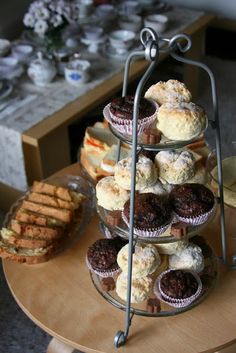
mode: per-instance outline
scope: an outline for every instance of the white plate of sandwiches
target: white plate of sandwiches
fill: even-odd
[[[50,178],[44,181],[40,182],[35,181],[29,191],[12,206],[5,219],[1,230],[0,247],[0,257],[11,260],[21,263],[36,264],[47,261],[71,245],[83,231],[84,227],[88,224],[93,212],[94,198],[94,190],[91,184],[83,178],[78,176],[65,175]]]

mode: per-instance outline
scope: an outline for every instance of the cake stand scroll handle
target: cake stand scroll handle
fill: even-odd
[[[214,118],[211,122],[211,127],[215,130],[216,149],[217,163],[219,186],[219,193],[220,213],[221,235],[222,257],[223,261],[227,266],[227,246],[226,242],[225,219],[224,205],[223,186],[223,181],[222,160],[221,145],[220,126],[218,108],[218,104],[217,91],[216,87],[215,78],[210,68],[204,63],[189,59],[186,58],[177,54],[177,50],[184,53],[190,49],[191,45],[191,41],[190,37],[185,34],[179,34],[170,38],[168,45],[170,51],[170,55],[176,60],[181,62],[199,67],[206,71],[210,79],[211,84],[212,100],[213,106]],[[185,42],[185,45],[182,43]]]
[[[144,58],[148,61],[152,62],[156,62],[158,60],[159,54],[158,37],[156,33],[150,28],[146,27],[141,30],[140,35],[140,40],[144,48],[144,50],[136,51],[134,51],[128,55],[128,56],[125,63],[123,83],[122,93],[122,97],[126,96],[127,94],[128,83],[129,77],[129,69],[132,61],[134,57],[139,58]],[[121,140],[118,139],[116,158],[116,162],[120,161]]]
[[[115,337],[114,342],[115,348],[125,344],[128,337],[129,331],[133,316],[131,309],[131,297],[132,275],[132,265],[135,240],[134,239],[134,209],[135,199],[136,177],[137,140],[137,134],[138,122],[139,108],[142,91],[145,85],[156,65],[156,62],[159,50],[158,43],[158,39],[154,31],[148,28],[144,28],[141,32],[140,36],[142,44],[144,45],[144,51],[133,51],[128,57],[125,66],[124,80],[123,91],[123,95],[126,95],[129,69],[131,62],[134,57],[143,57],[151,61],[151,62],[146,71],[139,82],[135,93],[133,114],[132,131],[132,148],[131,157],[132,155],[131,172],[130,216],[129,233],[128,264],[127,285],[126,307],[125,318],[125,331],[118,331]]]

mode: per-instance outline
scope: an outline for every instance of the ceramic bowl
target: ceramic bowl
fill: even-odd
[[[136,35],[135,32],[127,30],[117,30],[110,33],[109,38],[110,45],[114,48],[115,48],[118,53],[123,53],[127,51],[132,45],[134,41]]]
[[[31,56],[33,52],[33,47],[31,45],[25,44],[17,44],[12,46],[12,54],[15,58],[21,62],[24,62],[28,60]]]
[[[149,27],[153,29],[157,34],[161,34],[162,33],[166,30],[168,22],[168,17],[164,15],[158,14],[154,14],[152,15],[148,15],[148,16],[144,18],[144,23],[145,27]]]
[[[89,61],[85,60],[76,59],[69,62],[65,69],[65,78],[67,82],[75,86],[79,86],[84,83],[86,83],[89,79],[89,73],[91,65]]]
[[[134,15],[140,12],[140,6],[138,2],[133,0],[124,0],[119,6],[119,12],[123,15],[127,16]]]
[[[95,41],[99,39],[102,35],[103,33],[103,29],[102,27],[90,26],[84,26],[83,30],[85,39],[87,39],[91,41]]]
[[[9,52],[11,45],[10,41],[9,41],[6,39],[0,39],[0,56],[4,56],[5,55]]]
[[[0,77],[3,79],[14,79],[12,78],[19,77],[23,72],[23,68],[22,66],[17,59],[11,56],[6,57],[0,58]]]
[[[111,20],[115,18],[116,16],[116,11],[114,5],[110,4],[102,4],[104,5],[99,5],[96,9],[96,13],[99,19],[102,20]]]
[[[119,27],[122,29],[131,31],[136,32],[140,31],[142,26],[142,17],[137,15],[133,15],[129,16],[125,16],[120,18],[119,21]]]

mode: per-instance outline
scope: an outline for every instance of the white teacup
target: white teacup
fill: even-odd
[[[117,30],[110,33],[109,38],[110,45],[116,50],[118,54],[122,54],[126,52],[132,45],[134,41],[136,35],[135,32],[127,30]]]
[[[116,11],[114,6],[111,4],[105,4],[97,6],[96,11],[96,13],[99,19],[102,20],[110,20],[114,19],[116,15]]]
[[[76,59],[69,61],[69,63],[65,68],[65,77],[67,82],[75,86],[79,86],[84,83],[88,81],[90,76],[89,73],[91,65],[89,61],[85,60]]]
[[[91,41],[95,41],[102,37],[103,32],[103,28],[102,27],[90,26],[84,26],[83,30],[85,38],[86,39]]]
[[[23,62],[30,58],[33,52],[33,47],[31,45],[25,44],[17,44],[12,46],[12,55],[18,60]]]
[[[144,18],[144,23],[145,27],[149,27],[153,29],[157,34],[161,34],[162,33],[166,30],[168,22],[168,17],[164,15],[158,14],[154,14],[152,15],[148,15],[148,16]]]
[[[126,16],[128,16],[136,14],[140,11],[140,6],[138,2],[134,0],[124,0],[120,5],[120,9],[122,14]]]
[[[131,31],[135,32],[139,32],[141,30],[142,24],[142,17],[137,15],[133,15],[129,16],[124,16],[119,19],[119,27],[122,29]]]

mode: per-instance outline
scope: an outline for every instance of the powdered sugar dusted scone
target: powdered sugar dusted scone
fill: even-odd
[[[199,163],[198,163],[196,164],[195,165],[195,172],[194,176],[187,180],[188,183],[196,183],[206,185],[208,180],[208,175],[206,169],[203,164]]]
[[[155,158],[155,163],[159,170],[159,177],[161,178],[170,184],[178,184],[182,183],[186,181],[190,178],[194,176],[195,170],[194,166],[195,162],[194,157],[190,151],[166,150],[168,151],[162,151],[157,154]]]
[[[171,185],[167,184],[163,185],[161,181],[159,180],[157,180],[154,184],[144,189],[140,190],[140,193],[152,193],[158,195],[167,195],[171,190]]]
[[[133,256],[133,263],[132,276],[136,278],[140,278],[141,277],[146,276],[154,272],[160,266],[161,260],[157,250],[154,245],[141,243],[137,243],[135,246]],[[128,272],[128,254],[129,244],[126,244],[119,252],[117,258],[117,262],[119,266],[123,272],[126,276]]]
[[[188,246],[179,251],[175,254],[169,256],[169,264],[170,268],[178,269],[182,269],[195,271],[198,273],[202,271],[204,267],[204,256],[203,256],[201,248],[197,245],[190,243],[189,242]]]
[[[169,139],[179,141],[179,140],[186,141],[198,136],[206,125],[206,115],[204,109],[197,105],[191,102],[189,103],[181,102],[179,103],[166,103],[161,106],[158,111],[157,116],[157,127],[163,134],[163,135]]]
[[[125,203],[129,198],[130,197],[129,192],[118,185],[115,181],[114,177],[113,176],[109,176],[102,179],[97,183],[96,188],[96,194],[98,205],[99,205],[106,209],[111,211],[118,210],[123,210],[123,207]]]
[[[184,83],[178,81],[178,80],[171,79],[165,82],[161,81],[160,81],[156,84],[151,86],[146,92],[145,94],[145,98],[151,99],[155,101],[160,105],[161,105],[168,102],[170,103],[183,102],[190,102],[192,97],[190,91],[189,91]]]
[[[157,179],[157,171],[155,166],[153,162],[148,158],[142,155],[140,155],[136,164],[136,190],[140,190],[145,188],[155,183]],[[116,165],[114,169],[114,176],[116,183],[126,190],[130,190],[131,186],[131,170],[132,158],[128,157],[119,161]]]
[[[180,240],[178,241],[166,243],[161,243],[157,245],[156,246],[158,250],[159,253],[162,254],[170,255],[175,254],[180,252],[188,246],[188,241],[184,240]]]
[[[147,298],[150,291],[151,291],[152,285],[153,283],[151,278],[147,277],[142,277],[140,278],[132,278],[131,287],[131,303],[138,303],[143,301]],[[127,282],[128,284],[127,276],[122,273],[118,276],[116,283],[116,291],[119,297],[125,301],[126,301],[127,297]]]

